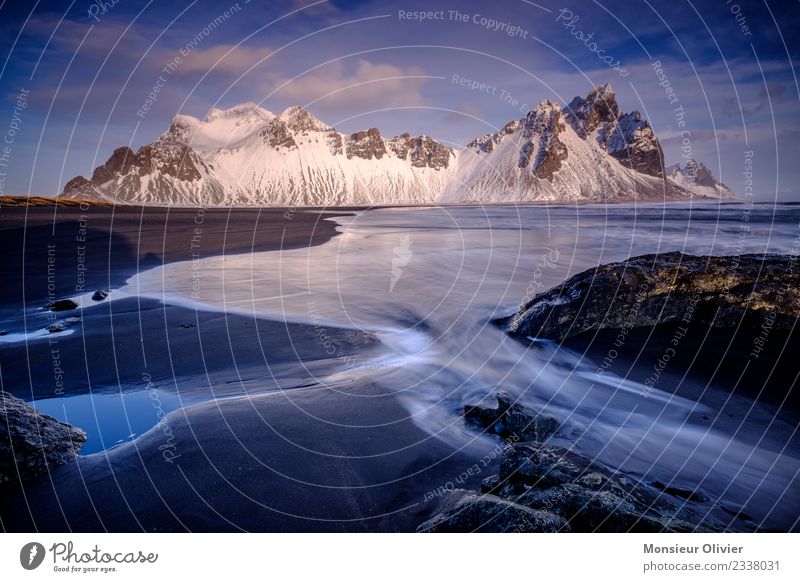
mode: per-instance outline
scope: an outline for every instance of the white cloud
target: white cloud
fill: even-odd
[[[262,62],[271,54],[271,50],[267,48],[248,47],[241,45],[234,45],[218,44],[208,48],[198,48],[189,52],[185,57],[181,57],[181,62],[175,73],[183,74],[202,73],[209,71],[234,74],[241,74]]]
[[[266,95],[274,92],[276,97],[302,105],[306,105],[313,102],[318,110],[339,111],[347,111],[352,114],[386,107],[419,106],[425,103],[420,90],[426,81],[425,74],[419,67],[400,67],[388,64],[375,64],[360,58],[354,70],[348,70],[342,61],[337,61],[292,80],[284,77],[277,78],[273,81],[262,85],[261,90]]]

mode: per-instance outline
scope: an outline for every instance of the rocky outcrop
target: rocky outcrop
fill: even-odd
[[[548,100],[527,114],[520,123],[521,135],[523,142],[517,164],[520,169],[525,169],[530,163],[530,168],[533,175],[538,178],[550,181],[555,173],[560,169],[563,161],[567,159],[568,155],[567,147],[559,137],[566,128],[560,107]]]
[[[788,329],[794,325],[800,313],[800,271],[793,257],[777,255],[748,255],[729,257],[700,257],[673,252],[635,257],[623,262],[603,265],[576,275],[557,287],[538,295],[522,306],[515,315],[502,322],[508,332],[516,336],[544,338],[559,341],[584,332],[609,328],[620,329],[674,322],[701,322],[714,327],[759,326],[768,318],[771,327]]]
[[[563,448],[536,443],[520,443],[512,445],[502,456],[497,495],[534,509],[551,511],[565,518],[574,531],[598,531],[609,532],[632,531],[714,531],[722,528],[707,517],[707,508],[696,508],[626,476],[609,470],[576,453]]]
[[[381,159],[386,153],[386,145],[377,128],[371,128],[365,131],[361,131],[351,134],[347,142],[346,153],[348,159],[355,157],[361,158],[366,160],[375,159]]]
[[[97,202],[103,199],[105,193],[98,187],[89,180],[82,176],[77,176],[66,183],[62,195],[65,202],[69,203],[73,201],[86,201]]]
[[[294,133],[320,132],[332,129],[322,122],[307,110],[298,106],[293,106],[284,111],[279,118],[284,121],[288,130]]]
[[[130,148],[124,147],[116,149],[106,163],[96,168],[90,181],[80,176],[68,181],[62,196],[81,199],[108,196],[128,198],[141,191],[143,184],[179,184],[183,185],[198,182],[209,173],[209,168],[195,151],[187,144],[160,139],[153,143],[142,147],[134,154]]]
[[[139,176],[151,175],[157,171],[164,175],[171,176],[182,181],[196,181],[202,179],[201,170],[205,165],[190,147],[180,143],[158,142],[153,144],[140,148],[133,163],[130,167],[135,167]]]
[[[454,155],[453,150],[425,135],[413,137],[407,132],[388,141],[387,147],[400,159],[404,160],[409,159],[412,167],[421,168],[444,169],[448,168],[451,159]]]
[[[117,174],[126,174],[133,165],[137,155],[128,147],[121,147],[116,149],[105,163],[95,169],[92,175],[91,182],[96,185],[101,185],[113,179]]]
[[[608,124],[615,122],[621,113],[616,100],[616,94],[609,84],[596,86],[584,99],[577,95],[565,109],[567,120],[579,136],[584,139],[597,129]]]
[[[573,451],[544,443],[558,428],[558,423],[516,402],[507,394],[499,392],[497,410],[467,405],[464,410],[466,425],[505,438],[498,473],[483,480],[480,491],[452,490],[446,492],[436,514],[417,528],[422,532],[618,532],[717,531],[725,528],[709,517],[708,499],[699,491],[691,491],[658,482],[646,484],[610,470]]]
[[[664,177],[664,158],[662,149],[650,125],[646,120],[642,120],[639,112],[635,111],[631,113],[623,115],[613,123],[606,126],[598,133],[597,139],[609,154],[625,166],[637,172],[657,177]]]
[[[576,97],[565,109],[566,119],[579,136],[584,139],[590,138],[596,132],[596,140],[611,156],[630,169],[651,176],[664,177],[664,161],[663,152],[652,128],[648,122],[642,119],[638,110],[624,115],[616,100],[616,94],[608,83],[597,87],[588,94],[586,98]]]
[[[441,507],[441,512],[418,527],[418,532],[431,533],[455,533],[472,532],[495,533],[552,533],[562,531],[569,531],[569,527],[563,518],[551,512],[531,509],[490,494],[480,494],[465,490],[455,490],[448,493]]]
[[[279,119],[274,119],[267,123],[264,128],[260,130],[259,134],[265,144],[270,147],[278,149],[283,148],[288,149],[292,149],[297,147],[294,137],[285,123]]]
[[[78,308],[78,304],[70,299],[61,299],[53,301],[47,305],[48,309],[53,312],[59,312],[73,310]]]
[[[514,441],[533,441],[540,442],[544,441],[558,429],[558,423],[555,419],[541,415],[519,403],[506,393],[500,392],[497,396],[497,408],[488,408],[476,405],[472,406],[468,405],[464,407],[464,416],[467,426]]]
[[[342,155],[344,151],[344,139],[341,134],[332,129],[326,133],[326,142],[330,151],[332,155]]]
[[[86,440],[86,434],[78,429],[39,412],[22,400],[0,390],[0,489],[38,477],[74,459]]]
[[[451,532],[543,532],[562,531],[585,532],[658,532],[719,531],[725,528],[708,516],[708,508],[688,503],[685,498],[673,496],[609,470],[572,451],[539,443],[515,443],[504,450],[498,475],[484,481],[484,493],[455,490],[450,492],[434,517],[419,526],[418,531]]]
[[[485,153],[489,153],[493,151],[496,145],[500,143],[504,138],[506,136],[514,134],[519,126],[519,121],[515,120],[512,120],[505,125],[500,131],[494,134],[488,133],[478,137],[467,145],[467,149],[475,149]]]

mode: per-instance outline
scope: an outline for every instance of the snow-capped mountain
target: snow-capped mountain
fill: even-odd
[[[402,135],[387,139],[375,128],[344,135],[300,107],[291,107],[278,116],[250,102],[224,110],[213,109],[204,120],[177,114],[167,131],[154,142],[134,152],[128,147],[117,148],[105,164],[95,169],[90,179],[79,176],[68,182],[62,195],[71,198],[108,200],[140,204],[309,206],[566,200],[583,201],[647,199],[683,199],[699,196],[725,197],[731,192],[712,178],[703,165],[703,174],[684,170],[664,172],[662,150],[650,125],[636,112],[623,114],[609,85],[596,87],[586,98],[576,97],[566,108],[547,100],[519,120],[509,122],[498,132],[481,136],[462,149],[453,149],[427,136]]]
[[[693,159],[688,160],[683,168],[678,164],[671,166],[666,169],[666,174],[671,181],[700,196],[704,196],[712,198],[720,198],[724,199],[735,198],[735,194],[724,184],[716,180],[708,168],[703,164]]]

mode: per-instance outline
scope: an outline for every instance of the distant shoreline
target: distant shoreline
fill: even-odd
[[[117,288],[139,271],[174,262],[195,260],[212,256],[309,247],[326,242],[337,234],[336,225],[324,218],[346,215],[353,211],[337,209],[326,212],[269,208],[202,208],[95,205],[52,205],[8,206],[0,210],[0,243],[6,251],[0,274],[8,282],[0,306],[41,306],[53,292],[57,298],[70,297],[89,290]],[[48,263],[52,262],[55,269],[54,281],[48,281]]]
[[[33,196],[1,196],[0,201],[0,208],[33,207],[55,207],[60,206],[74,208],[83,206],[115,208],[192,209],[202,208],[219,210],[232,209],[261,209],[270,210],[313,211],[326,210],[346,212],[386,208],[494,207],[517,206],[523,207],[532,206],[618,206],[632,204],[654,206],[668,204],[729,205],[746,204],[767,205],[790,204],[800,204],[800,200],[780,201],[751,201],[744,199],[723,199],[709,198],[699,199],[673,198],[640,200],[635,198],[600,200],[552,200],[505,202],[477,202],[385,204],[346,206],[291,206],[248,204],[236,205],[217,205],[201,206],[170,204],[134,204],[123,202],[111,202],[100,200],[82,200],[59,197]]]

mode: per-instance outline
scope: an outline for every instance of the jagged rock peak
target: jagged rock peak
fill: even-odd
[[[694,177],[694,182],[699,185],[706,186],[716,186],[717,182],[711,171],[702,163],[690,158],[687,162],[684,171],[685,175]]]
[[[634,111],[628,114],[622,114],[616,122],[607,123],[598,130],[597,141],[610,155],[629,168],[641,173],[657,177],[664,177],[664,163],[663,152],[655,134],[648,121],[642,119],[639,111]]]
[[[719,186],[728,189],[725,185],[717,181],[713,174],[702,162],[698,162],[694,159],[689,159],[682,169],[680,163],[674,165],[668,168],[668,174],[672,179],[681,176],[686,180],[696,185],[715,188]]]
[[[413,138],[409,133],[404,133],[388,141],[388,147],[402,160],[410,159],[412,166],[417,168],[428,167],[435,169],[448,168],[451,157],[455,157],[454,151],[427,135],[421,135]]]
[[[561,167],[562,163],[568,158],[569,154],[566,146],[560,137],[565,129],[565,125],[561,107],[549,100],[542,102],[533,110],[528,113],[520,122],[518,129],[522,129],[522,137],[526,140],[523,144],[518,159],[518,168],[523,169],[529,166],[532,173],[538,178],[551,180],[553,176]]]
[[[535,108],[527,113],[519,123],[515,129],[522,128],[525,137],[529,137],[532,132],[540,134],[551,129],[557,129],[556,126],[563,126],[563,119],[561,106],[548,99],[539,103]]]
[[[478,137],[468,144],[467,143],[467,148],[474,149],[486,153],[492,152],[494,148],[505,136],[513,134],[517,131],[520,123],[518,120],[512,120],[505,125],[501,130],[493,134],[487,133]]]
[[[347,141],[346,154],[348,159],[355,157],[366,159],[380,159],[387,153],[386,144],[377,128],[371,128],[367,130],[356,132],[350,135]]]
[[[568,121],[576,132],[583,138],[603,124],[615,121],[622,113],[616,101],[616,94],[610,84],[597,85],[585,98],[576,96],[566,108],[565,112]]]
[[[299,106],[292,106],[283,111],[278,118],[285,123],[288,129],[294,132],[321,131],[327,131],[331,128],[305,109]]]
[[[105,164],[99,166],[95,169],[91,178],[91,182],[96,185],[101,185],[111,180],[117,175],[126,174],[135,161],[136,155],[128,146],[116,148]]]

